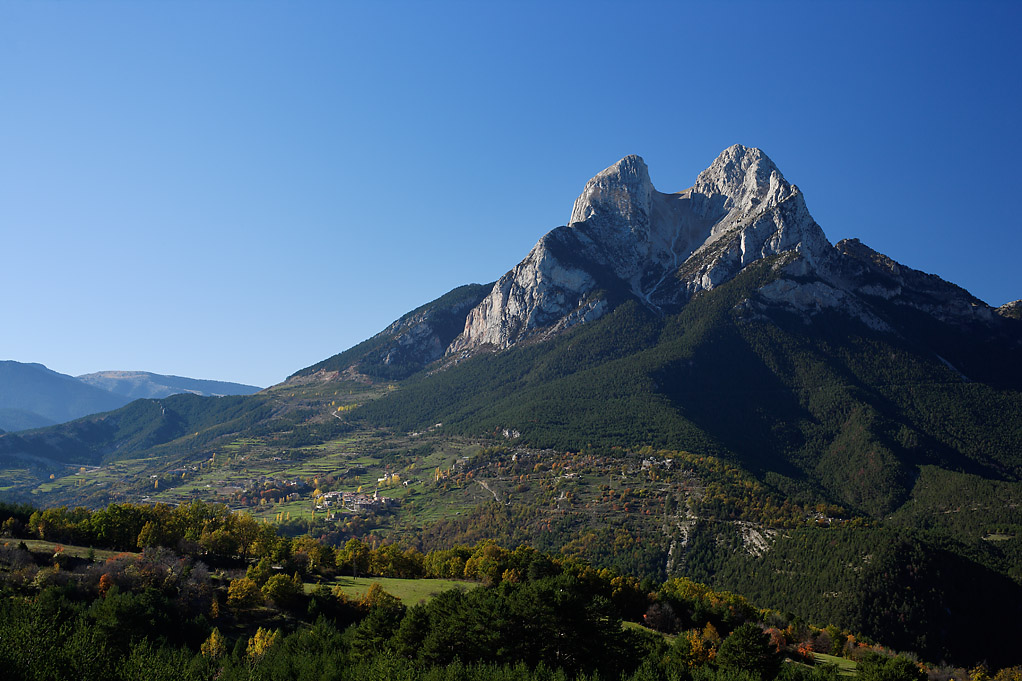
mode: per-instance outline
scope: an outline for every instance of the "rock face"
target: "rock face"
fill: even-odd
[[[1004,317],[1016,319],[1022,319],[1022,300],[1016,300],[1003,305],[996,310],[997,313]]]
[[[451,342],[464,328],[466,317],[493,288],[492,284],[473,284],[459,287],[438,298],[408,313],[371,338],[345,351],[297,372],[287,379],[287,383],[327,380],[341,376],[356,380],[368,380],[373,378],[394,379],[404,378],[443,356]]]
[[[811,269],[828,268],[834,259],[833,247],[809,213],[800,190],[786,181],[773,163],[759,150],[735,145],[724,151],[707,170],[701,173],[690,193],[696,198],[701,212],[712,225],[709,235],[678,271],[683,285],[688,294],[709,289],[731,279],[746,266],[760,259],[786,252],[796,253]]]
[[[798,254],[814,267],[834,258],[833,248],[811,216],[797,187],[790,185],[762,151],[735,144],[723,152],[689,189],[670,195],[654,189],[645,164],[638,156],[628,156],[591,179],[574,204],[569,224],[545,235],[522,262],[500,279],[485,300],[469,313],[463,333],[451,344],[447,354],[471,351],[486,345],[501,349],[531,337],[540,338],[601,316],[627,297],[634,297],[653,310],[665,313],[679,308],[695,293],[728,281],[750,263],[788,250]]]
[[[378,365],[385,367],[404,366],[423,366],[443,356],[457,329],[451,330],[453,325],[459,325],[466,315],[478,302],[478,296],[472,296],[470,291],[464,296],[452,299],[446,304],[438,305],[434,304],[417,310],[394,322],[374,338],[387,340],[376,352],[375,359]]]
[[[662,193],[653,187],[646,164],[636,155],[627,156],[589,180],[573,206],[568,224],[546,233],[520,263],[491,286],[461,288],[403,317],[373,339],[295,375],[300,378],[316,371],[353,371],[379,377],[402,378],[445,356],[450,362],[486,349],[501,350],[519,343],[539,341],[577,325],[596,320],[627,300],[634,300],[663,316],[679,311],[693,296],[731,281],[746,268],[776,255],[772,279],[736,307],[748,320],[778,309],[801,316],[806,321],[825,311],[839,311],[878,331],[894,333],[889,316],[899,305],[926,313],[943,322],[994,324],[1022,318],[1022,304],[1015,302],[994,310],[959,287],[934,276],[904,266],[852,239],[832,245],[809,213],[799,188],[787,182],[773,162],[760,150],[735,144],[724,151],[695,181],[692,187],[676,193]]]
[[[865,300],[876,298],[892,301],[899,305],[915,308],[946,322],[960,323],[973,321],[988,322],[995,320],[996,310],[962,288],[935,275],[922,272],[900,264],[863,244],[857,239],[847,239],[836,244],[836,250],[843,256],[840,260],[842,280],[846,287]]]
[[[668,195],[653,188],[645,162],[637,156],[627,156],[590,180],[574,204],[569,223],[546,234],[519,265],[503,276],[479,305],[469,312],[463,330],[447,349],[447,354],[469,354],[484,348],[502,349],[526,340],[536,340],[599,317],[630,297],[662,315],[676,311],[696,294],[728,282],[757,260],[784,254],[780,276],[743,304],[752,312],[775,306],[810,317],[824,310],[840,310],[878,331],[892,331],[873,304],[884,301],[922,311],[946,323],[992,323],[998,318],[1019,318],[1021,306],[1014,302],[995,310],[962,289],[935,276],[903,266],[853,239],[832,245],[809,213],[800,189],[789,183],[761,150],[734,144],[698,176],[692,188]]]

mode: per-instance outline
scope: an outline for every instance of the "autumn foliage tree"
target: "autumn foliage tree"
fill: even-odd
[[[243,577],[231,581],[228,588],[228,597],[227,601],[230,606],[237,609],[241,609],[253,607],[263,602],[263,595],[259,587],[254,580],[247,577]]]

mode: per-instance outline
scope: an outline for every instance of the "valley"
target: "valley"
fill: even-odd
[[[693,579],[811,622],[830,623],[932,659],[972,663],[987,655],[1011,663],[1012,615],[1022,609],[1022,325],[1009,306],[994,309],[941,278],[905,267],[851,239],[832,245],[809,214],[802,195],[761,151],[736,145],[722,153],[690,189],[672,196],[653,190],[643,159],[629,155],[592,178],[575,204],[571,222],[546,234],[520,263],[493,284],[462,286],[411,311],[374,336],[253,395],[203,397],[188,393],[135,401],[117,409],[45,428],[0,435],[0,486],[6,499],[39,507],[117,508],[126,503],[181,510],[212,503],[297,541],[306,536],[326,546],[400,547],[426,552],[495,542],[508,548],[525,546],[644,580]],[[663,207],[670,196],[683,197],[677,215]]]

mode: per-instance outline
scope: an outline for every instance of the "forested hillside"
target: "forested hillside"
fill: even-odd
[[[747,599],[685,579],[642,580],[521,545],[512,551],[490,542],[422,553],[393,544],[367,544],[353,539],[338,549],[304,536],[290,539],[222,506],[196,503],[176,508],[121,505],[93,513],[8,506],[0,509],[6,541],[0,549],[0,638],[0,660],[9,678],[172,679],[294,679],[335,678],[547,680],[562,679],[736,679],[833,680],[838,670],[822,660],[843,658],[864,679],[968,679],[968,671],[898,656],[877,642],[837,626],[814,626],[793,614],[755,608]],[[346,595],[357,574],[416,579],[456,578],[466,581],[427,600],[406,603],[373,584],[357,598]],[[1011,681],[1019,667],[997,671],[996,680]]]
[[[688,576],[813,622],[829,622],[939,661],[996,660],[1011,622],[989,614],[989,602],[1020,606],[1019,422],[1020,395],[1011,372],[997,372],[1011,348],[961,328],[951,331],[903,324],[899,336],[877,331],[838,313],[822,312],[810,321],[777,309],[768,317],[743,304],[777,273],[766,260],[713,290],[697,295],[679,314],[663,317],[632,301],[602,318],[541,342],[432,365],[399,382],[371,378],[369,364],[349,381],[319,374],[342,369],[340,360],[257,396],[209,399],[186,395],[135,403],[118,411],[40,432],[0,437],[7,461],[55,478],[30,494],[55,505],[68,498],[87,502],[224,500],[297,532],[309,532],[334,545],[387,538],[431,551],[493,538],[511,547],[523,543],[652,579]],[[355,495],[369,485],[394,503],[335,510],[321,502],[326,491]]]
[[[438,421],[463,433],[493,433],[509,427],[520,433],[522,444],[571,450],[593,443],[616,446],[647,444],[729,457],[758,474],[770,473],[823,488],[834,501],[876,517],[895,510],[907,499],[914,483],[916,466],[927,464],[997,480],[1017,481],[1022,470],[1022,385],[1012,369],[1001,371],[1014,349],[961,329],[952,338],[923,329],[908,329],[928,339],[930,347],[874,330],[837,312],[820,314],[810,323],[778,311],[768,320],[741,305],[775,273],[765,260],[725,285],[696,297],[680,314],[661,319],[634,303],[624,304],[607,317],[543,343],[471,358],[441,373],[420,374],[388,398],[368,403],[362,410],[367,420],[410,431]],[[967,381],[951,365],[965,367],[974,377]]]

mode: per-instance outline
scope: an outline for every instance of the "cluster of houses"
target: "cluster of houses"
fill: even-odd
[[[653,468],[662,467],[670,471],[673,463],[673,459],[669,458],[658,459],[654,457],[650,457],[641,461],[641,470],[648,470]]]
[[[365,494],[360,492],[350,492],[332,491],[322,495],[320,503],[316,505],[316,510],[324,510],[339,507],[356,512],[386,509],[397,505],[399,500],[379,496],[378,491],[374,491],[372,495]]]

